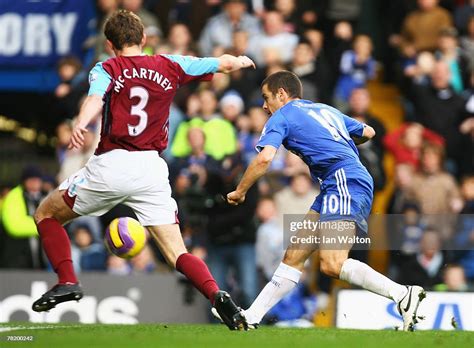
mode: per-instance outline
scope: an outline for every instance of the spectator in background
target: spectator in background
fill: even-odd
[[[454,27],[448,27],[441,30],[438,42],[438,49],[435,56],[440,60],[444,61],[449,67],[450,71],[450,85],[456,93],[460,93],[463,91],[464,87],[468,85],[469,75],[469,61],[462,53],[458,44],[457,31]]]
[[[210,56],[217,45],[225,49],[232,47],[232,40],[233,32],[243,30],[248,32],[250,37],[252,37],[261,33],[261,29],[259,21],[256,17],[247,13],[245,1],[241,0],[224,0],[223,12],[209,19],[201,34],[200,40],[199,42],[202,56]]]
[[[58,121],[68,118],[70,118],[78,113],[79,109],[79,103],[81,99],[87,91],[88,87],[86,75],[82,70],[82,65],[79,59],[72,56],[61,58],[58,64],[58,74],[61,82],[56,88],[54,93],[56,98],[54,106],[55,119]]]
[[[72,124],[71,120],[66,120],[58,125],[56,128],[56,135],[57,139],[56,146],[56,154],[57,160],[60,165],[62,164],[66,156],[67,150],[70,140],[72,133]]]
[[[260,79],[259,74],[254,71],[237,70],[233,72],[229,75],[221,74],[221,76],[225,76],[230,77],[228,88],[235,90],[241,95],[245,102],[249,101],[253,88],[249,88],[249,86],[255,86],[259,84]],[[243,30],[240,30],[233,33],[233,46],[230,50],[229,53],[236,56],[245,55],[252,57],[249,51],[249,33]]]
[[[200,100],[199,115],[189,115],[193,118],[186,122],[183,122],[179,125],[173,142],[171,146],[171,152],[174,157],[183,157],[188,156],[192,151],[187,139],[187,134],[190,127],[197,127],[203,129],[206,139],[205,148],[205,152],[217,160],[221,160],[226,155],[234,154],[237,149],[237,140],[234,128],[230,122],[223,119],[217,112],[217,99],[215,93],[210,90],[201,90],[198,95]]]
[[[455,93],[450,85],[450,73],[449,66],[444,62],[440,61],[435,64],[431,77],[431,86],[422,86],[414,85],[412,93],[412,99],[414,103],[417,117],[417,121],[426,127],[442,136],[446,142],[446,150],[448,158],[455,161],[450,163],[453,172],[456,170],[452,167],[459,166],[460,144],[460,134],[459,127],[465,117],[464,112],[464,102],[463,98]]]
[[[456,253],[457,262],[463,267],[467,277],[470,281],[474,281],[474,175],[463,178],[461,185],[461,190],[464,201],[464,206],[458,218],[457,228],[457,232],[454,238],[454,244],[455,250],[459,250]]]
[[[308,206],[310,206],[314,201],[319,192],[318,190],[314,188],[310,177],[308,174],[304,172],[295,174],[290,180],[290,185],[285,187],[280,191],[276,193],[274,197],[277,208],[279,222],[283,227],[283,217],[287,214],[305,214]]]
[[[467,28],[469,20],[470,21],[471,21],[474,15],[474,0],[466,0],[465,2],[464,0],[464,5],[457,6],[457,7],[454,12],[454,21],[457,28],[460,32],[462,32]]]
[[[425,50],[433,52],[436,48],[440,31],[444,28],[452,25],[451,17],[449,12],[438,5],[438,0],[418,0],[418,9],[408,14],[404,21],[402,26],[401,37],[397,38],[402,50],[406,45],[413,45],[414,49],[419,52]]]
[[[430,144],[441,146],[444,146],[444,139],[439,135],[418,123],[404,123],[397,129],[388,134],[383,138],[383,142],[387,150],[394,156],[396,163],[408,163],[418,170],[420,163],[420,158],[423,145]]]
[[[264,284],[272,279],[273,274],[278,267],[284,254],[284,239],[282,227],[278,220],[276,206],[274,200],[268,196],[259,200],[256,212],[257,216],[260,221],[260,224],[257,230],[256,245],[256,264],[259,270],[261,270],[264,277],[263,282]]]
[[[453,226],[454,222],[452,213],[459,213],[462,208],[462,203],[461,196],[454,177],[443,170],[443,165],[444,151],[440,146],[432,145],[428,145],[423,148],[421,155],[421,169],[413,178],[409,192],[411,196],[419,205],[423,214],[428,214],[425,218],[428,224],[435,226],[439,229],[442,239],[446,240],[452,236]]]
[[[153,254],[149,245],[145,245],[144,249],[140,253],[130,260],[130,262],[132,269],[132,273],[137,274],[146,274],[153,273],[157,267],[156,262],[154,259]]]
[[[122,276],[129,275],[131,272],[131,267],[127,260],[114,255],[110,255],[107,259],[107,273],[113,275]]]
[[[230,122],[235,126],[239,117],[242,113],[244,109],[244,102],[240,95],[235,91],[229,91],[222,97],[219,103],[220,108],[222,115],[224,119]]]
[[[197,50],[194,46],[192,41],[192,37],[188,27],[183,23],[174,23],[170,28],[168,36],[168,43],[170,46],[170,54],[189,55],[196,55]]]
[[[236,285],[240,291],[239,301],[245,309],[250,305],[257,295],[257,279],[255,245],[256,235],[256,228],[255,213],[259,195],[256,185],[247,192],[245,203],[236,207],[228,204],[222,200],[215,200],[213,205],[208,210],[208,254],[207,262],[217,281],[224,285],[229,278],[230,270],[234,271]],[[224,195],[231,191],[243,173],[243,165],[241,157],[237,154],[225,158],[222,163],[222,175],[220,184],[217,182],[210,186],[213,196]]]
[[[441,242],[439,232],[435,228],[427,227],[424,232],[420,242],[420,251],[418,252],[407,260],[402,267],[403,270],[400,274],[399,282],[405,284],[410,284],[422,286],[426,289],[429,289],[442,282],[442,270],[443,266],[447,261],[445,256],[441,250]]]
[[[420,243],[425,227],[422,221],[422,217],[420,213],[420,209],[416,203],[410,202],[406,202],[401,211],[402,215],[388,215],[387,220],[388,237],[390,244],[390,261],[391,269],[389,270],[394,280],[399,277],[400,272],[403,272],[403,264],[413,255],[419,250]]]
[[[206,244],[204,242],[207,225],[207,220],[206,216],[207,212],[208,204],[206,203],[211,196],[209,186],[215,184],[216,180],[213,176],[219,176],[220,170],[220,164],[204,151],[206,139],[204,131],[200,128],[196,127],[192,127],[188,131],[187,135],[189,144],[191,148],[191,154],[183,158],[176,159],[170,166],[170,178],[176,198],[180,206],[179,213],[180,222],[184,232],[189,235],[191,247],[201,247]]]
[[[324,36],[322,32],[318,30],[314,29],[307,29],[303,34],[303,41],[305,41],[309,43],[312,49],[315,56],[317,56],[322,52],[324,41]]]
[[[328,87],[328,83],[329,79],[328,74],[329,68],[321,55],[316,56],[309,42],[302,41],[296,46],[291,66],[291,70],[299,77],[303,84],[303,94],[304,94],[306,89],[305,85],[311,84],[317,93],[315,95],[303,95],[303,99],[308,99],[313,101],[318,100],[322,102],[327,102],[329,97],[325,92]]]
[[[403,69],[403,73],[405,77],[409,79],[409,83],[414,83],[418,85],[423,85],[425,86],[431,83],[430,77],[436,62],[436,57],[430,52],[426,51],[420,52],[417,56],[415,51],[412,53],[414,54],[412,58],[406,58]]]
[[[464,269],[460,265],[454,264],[448,264],[443,271],[443,280],[442,284],[439,284],[435,286],[434,290],[439,291],[459,291],[463,292],[465,291],[469,291],[469,289],[465,275]]]
[[[390,214],[401,214],[406,203],[407,203],[412,199],[411,194],[411,190],[415,169],[412,164],[404,163],[400,163],[395,166],[394,184],[395,184],[394,190],[388,204],[387,213]]]
[[[462,36],[460,40],[460,45],[464,56],[467,57],[469,64],[469,68],[471,72],[474,71],[474,13],[469,19],[467,26],[466,35]]]
[[[106,21],[115,11],[119,9],[119,0],[97,0],[98,15],[97,28],[97,33],[95,39],[95,61],[104,61],[114,55],[112,50],[107,47],[105,34],[103,33],[103,29]]]
[[[331,67],[331,91],[333,91],[337,82],[338,78],[340,74],[341,58],[344,52],[351,50],[353,42],[353,31],[352,27],[350,23],[346,21],[341,21],[336,23],[332,37],[330,40],[325,40],[325,49],[327,53],[329,63]]]
[[[268,121],[268,116],[262,108],[258,106],[253,106],[248,111],[248,116],[240,117],[238,123],[239,148],[245,166],[247,166],[256,155],[257,154],[255,147],[266,122]]]
[[[107,254],[102,243],[96,241],[91,231],[87,225],[76,224],[74,229],[71,232],[72,247],[71,252],[75,271],[78,273],[82,271],[102,271],[106,269],[106,264]]]
[[[472,69],[469,88],[464,91],[463,98],[465,100],[464,113],[464,119],[459,128],[460,134],[461,132],[460,146],[463,150],[458,159],[459,167],[458,175],[471,175],[474,171],[474,71]]]
[[[45,267],[45,260],[43,256],[33,215],[44,196],[41,191],[42,185],[42,174],[39,168],[33,166],[29,166],[24,169],[21,176],[21,184],[13,188],[5,197],[2,205],[1,216],[1,222],[3,225],[3,230],[2,243],[0,243],[0,265],[5,268],[37,269],[41,269]]]
[[[263,20],[264,22],[264,33],[256,36],[250,36],[249,51],[251,56],[255,58],[257,64],[264,65],[269,64],[268,59],[265,59],[266,50],[274,50],[283,63],[288,63],[292,60],[295,48],[298,42],[298,36],[292,33],[286,32],[283,17],[279,12],[271,11],[266,13]]]
[[[335,98],[336,98],[335,102],[341,106],[347,105],[350,96],[353,89],[366,86],[367,81],[375,77],[375,61],[372,56],[372,42],[369,36],[365,35],[357,35],[354,41],[353,50],[345,51],[342,56],[340,64],[340,76],[336,85]]]
[[[349,108],[347,115],[374,128],[377,136],[371,141],[358,146],[359,152],[359,156],[363,165],[365,166],[373,178],[374,182],[374,186],[376,190],[381,190],[385,185],[385,172],[383,164],[384,152],[382,141],[385,135],[385,128],[381,122],[371,114],[369,113],[370,101],[369,91],[364,88],[357,88],[352,91],[349,101]]]
[[[321,4],[311,0],[274,0],[274,6],[268,6],[270,10],[274,10],[282,14],[285,22],[285,30],[300,35],[306,30],[315,28],[319,22],[319,17],[318,13],[320,12]]]
[[[146,36],[146,40],[143,49],[144,54],[149,55],[154,55],[158,47],[161,40],[161,34],[160,29],[154,26],[149,26],[145,28],[144,33]]]
[[[162,36],[161,26],[156,15],[152,13],[143,7],[143,0],[121,0],[121,4],[123,9],[130,11],[134,13],[139,16],[142,22],[145,29],[151,27],[155,27],[158,31],[158,36]]]

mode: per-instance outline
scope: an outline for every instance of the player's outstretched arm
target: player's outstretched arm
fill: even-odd
[[[228,203],[232,205],[236,205],[240,204],[244,202],[246,193],[259,178],[265,174],[273,159],[277,151],[276,147],[270,146],[265,146],[262,151],[258,154],[250,164],[244,174],[242,178],[235,191],[231,192],[227,195],[227,199]]]
[[[78,116],[74,124],[73,130],[69,146],[68,147],[69,149],[78,148],[82,147],[84,143],[84,138],[83,134],[87,132],[87,127],[91,121],[93,119],[102,111],[103,103],[102,96],[94,94],[86,97],[85,101],[82,105]]]
[[[352,138],[356,145],[359,145],[364,143],[371,139],[376,135],[375,130],[371,127],[367,125],[364,125],[364,129],[363,132],[362,137],[357,137],[353,136]]]
[[[240,69],[252,67],[255,69],[256,68],[255,64],[249,57],[245,56],[239,56],[237,57],[227,54],[218,57],[219,62],[219,66],[217,72],[225,73],[229,73]]]

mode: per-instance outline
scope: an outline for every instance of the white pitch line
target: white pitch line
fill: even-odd
[[[72,325],[70,326],[33,326],[29,327],[25,326],[7,327],[0,327],[0,333],[2,332],[6,332],[22,330],[31,330],[50,329],[59,329],[74,328],[78,328],[83,326],[77,325]]]

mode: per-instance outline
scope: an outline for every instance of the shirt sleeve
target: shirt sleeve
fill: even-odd
[[[219,62],[218,58],[211,57],[201,58],[189,56],[173,55],[162,55],[165,57],[178,64],[181,68],[181,85],[197,80],[204,81],[208,81],[212,79],[213,74],[217,72],[219,67]]]
[[[343,117],[345,125],[348,131],[350,136],[362,137],[365,124],[361,122],[360,122],[353,118],[345,115],[343,113]]]
[[[277,111],[276,113],[272,115],[265,125],[260,138],[255,148],[257,152],[260,152],[265,146],[269,145],[274,147],[278,149],[288,135],[289,129],[287,120],[281,112]]]
[[[103,67],[102,62],[98,62],[94,67],[89,74],[89,83],[90,85],[88,95],[98,95],[103,96],[106,92],[112,80],[111,76],[109,75]]]

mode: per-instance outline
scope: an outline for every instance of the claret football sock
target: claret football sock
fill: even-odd
[[[248,310],[244,311],[248,324],[258,324],[267,312],[293,289],[297,284],[301,276],[301,272],[294,268],[283,263],[280,263],[271,280],[263,289]]]
[[[74,272],[71,254],[70,240],[64,228],[56,219],[50,218],[45,218],[37,226],[38,231],[46,254],[54,270],[58,276],[58,283],[62,284],[71,283],[79,283]]]
[[[343,263],[340,274],[340,279],[346,281],[351,284],[358,286],[385,297],[393,300],[398,303],[407,292],[407,288],[391,280],[385,276],[379,273],[366,264],[354,259],[349,258]]]
[[[215,294],[219,289],[218,285],[213,277],[204,261],[194,255],[188,253],[184,253],[179,256],[176,262],[176,269],[187,277],[196,288],[207,298],[213,303]]]

